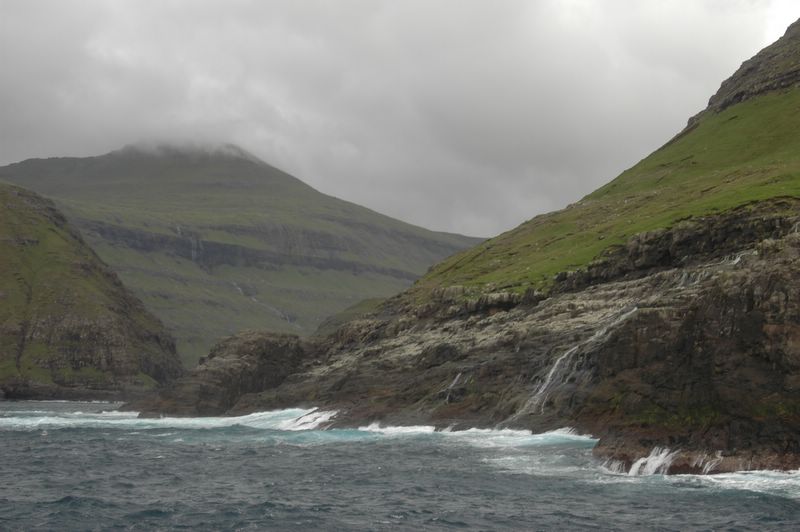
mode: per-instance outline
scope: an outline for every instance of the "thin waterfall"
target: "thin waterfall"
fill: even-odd
[[[545,379],[525,406],[520,412],[537,410],[544,413],[544,407],[551,391],[554,387],[568,379],[570,375],[576,371],[578,365],[571,363],[574,356],[582,347],[595,343],[605,338],[610,331],[626,320],[637,311],[638,307],[623,311],[606,325],[597,331],[588,339],[575,345],[558,357],[549,371]]]
[[[445,402],[448,403],[450,402],[451,392],[453,388],[459,381],[462,375],[462,372],[459,372],[451,383],[446,389],[446,395]]]

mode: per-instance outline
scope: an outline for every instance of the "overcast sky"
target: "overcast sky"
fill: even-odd
[[[564,207],[617,175],[676,134],[741,62],[778,37],[800,14],[797,0],[414,0],[258,1],[254,0],[72,1],[0,0],[0,165],[32,157],[99,155],[135,141],[158,140],[235,143],[323,191],[425,227],[491,237],[540,213]]]

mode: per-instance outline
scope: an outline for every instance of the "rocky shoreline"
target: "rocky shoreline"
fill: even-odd
[[[637,235],[624,246],[613,249],[583,271],[560,274],[550,294],[495,293],[469,300],[457,286],[436,292],[434,300],[418,304],[403,294],[387,302],[375,313],[347,323],[330,336],[306,341],[287,335],[247,332],[220,342],[205,362],[168,389],[127,406],[146,415],[231,415],[296,406],[312,406],[340,412],[330,426],[341,427],[377,422],[396,425],[425,423],[441,428],[498,427],[523,428],[538,432],[569,426],[600,438],[594,454],[620,470],[659,468],[668,473],[715,473],[751,469],[797,469],[800,465],[800,271],[800,199],[776,198],[700,219],[685,220],[668,229]]]

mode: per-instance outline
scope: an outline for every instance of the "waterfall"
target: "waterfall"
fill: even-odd
[[[190,246],[191,260],[196,261],[199,255],[199,253],[202,249],[202,246],[199,240],[191,236],[189,238]]]
[[[240,295],[245,296],[245,294],[242,288],[236,282],[232,281],[229,283],[237,290]],[[253,299],[255,298],[250,298]]]
[[[451,392],[453,388],[459,381],[462,375],[462,372],[459,372],[449,386],[439,393],[446,392],[445,402],[448,403],[450,402]]]
[[[634,306],[632,309],[624,311],[610,322],[597,331],[588,339],[575,345],[566,351],[560,356],[556,360],[546,376],[545,379],[528,402],[523,410],[534,410],[538,408],[540,412],[544,412],[544,406],[551,390],[556,385],[568,380],[569,376],[576,371],[577,364],[570,364],[574,355],[580,348],[600,341],[606,337],[611,330],[623,322],[637,311],[639,308]]]
[[[536,391],[530,402],[530,406],[535,409],[541,405],[541,410],[543,413],[545,402],[548,396],[548,392],[556,380],[563,383],[565,376],[563,368],[567,366],[565,362],[571,355],[577,351],[581,344],[574,346],[561,355],[555,362],[548,373],[544,381]]]
[[[754,255],[758,253],[752,250],[748,250],[737,253],[730,258],[726,258],[726,261],[723,261],[723,263],[727,262],[730,265],[735,265],[739,264],[744,256],[749,255]]]

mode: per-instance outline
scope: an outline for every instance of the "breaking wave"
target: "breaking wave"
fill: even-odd
[[[217,429],[243,428],[265,431],[298,432],[316,432],[318,441],[327,439],[340,440],[344,436],[354,439],[360,436],[366,439],[373,439],[377,437],[413,437],[424,436],[485,447],[510,447],[565,444],[578,442],[593,445],[597,441],[588,436],[579,434],[569,427],[538,434],[526,430],[498,429],[437,430],[435,426],[387,426],[374,423],[354,429],[334,429],[326,430],[335,419],[337,411],[295,408],[255,413],[241,416],[213,417],[179,417],[139,418],[137,412],[123,412],[115,410],[99,410],[95,408],[87,411],[81,410],[62,412],[41,409],[25,410],[6,410],[0,418],[0,431],[35,431],[69,429],[128,429],[137,431],[158,430],[201,431],[207,432]],[[95,407],[104,403],[90,403]],[[172,435],[177,433],[171,432],[162,434]]]
[[[637,476],[604,468],[591,454],[596,440],[566,428],[539,434],[523,430],[500,429],[438,430],[431,426],[386,426],[375,423],[352,429],[330,428],[337,413],[318,409],[290,409],[232,417],[139,419],[136,413],[113,411],[117,404],[0,402],[0,433],[5,449],[0,455],[0,471],[9,472],[14,481],[0,484],[0,528],[17,529],[174,529],[437,529],[454,527],[482,529],[732,529],[796,529],[796,516],[800,514],[800,473],[751,472],[711,476],[667,476],[659,474],[670,460],[671,449],[654,451],[635,466]]]

